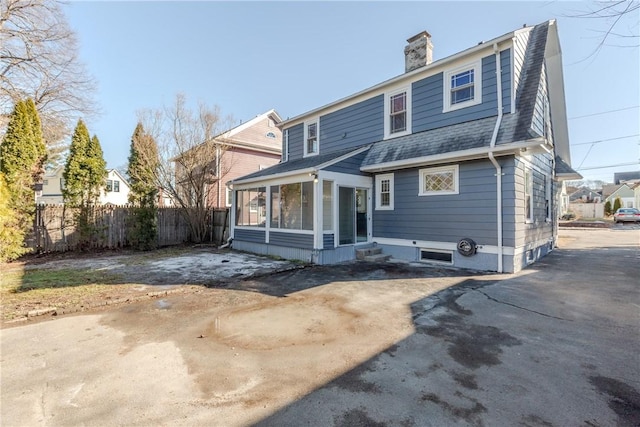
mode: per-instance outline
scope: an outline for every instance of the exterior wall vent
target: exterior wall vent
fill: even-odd
[[[443,263],[452,264],[453,253],[450,251],[445,251],[430,249],[420,249],[420,261],[426,261]]]

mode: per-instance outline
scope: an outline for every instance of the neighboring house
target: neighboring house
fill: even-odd
[[[599,193],[587,187],[583,187],[569,195],[569,202],[598,203],[602,202],[602,195]]]
[[[515,272],[549,252],[556,244],[561,181],[582,178],[571,167],[561,57],[556,21],[548,21],[534,27],[524,27],[445,58],[432,62],[431,36],[425,31],[408,40],[405,50],[405,74],[283,122],[283,159],[277,166],[232,180],[235,213],[232,217],[233,248],[241,250],[327,264],[356,259],[356,249],[376,247],[394,258],[500,272]]]
[[[60,166],[54,169],[47,170],[43,176],[43,182],[42,191],[36,194],[36,204],[63,204],[63,199],[62,190],[64,183],[64,179],[63,177],[64,167]]]
[[[129,185],[125,178],[116,169],[109,169],[105,183],[105,187],[101,193],[99,201],[100,204],[105,204],[124,205],[128,203]],[[36,196],[36,203],[41,204],[60,204],[64,203],[62,192],[64,185],[64,177],[63,179],[64,166],[52,170],[46,171],[43,177],[43,186],[41,194]]]
[[[635,200],[635,196],[633,186],[635,185],[632,183],[625,183],[618,186],[618,188],[614,191],[605,199],[605,204],[608,200],[613,208],[616,198],[621,198],[622,207],[629,208],[637,208],[638,206]]]
[[[128,204],[128,197],[130,190],[129,184],[123,176],[115,169],[109,169],[106,181],[106,185],[100,194],[99,203],[103,204],[124,205]]]
[[[220,149],[203,150],[208,153],[212,156],[205,169],[211,171],[212,176],[208,183],[211,187],[202,192],[208,196],[208,206],[216,208],[231,207],[231,190],[226,187],[225,183],[252,172],[263,170],[278,163],[281,157],[282,132],[278,127],[282,120],[275,110],[270,110],[219,135],[207,144],[213,144]],[[181,173],[179,163],[177,161],[176,171],[177,181],[180,182]],[[189,191],[185,186],[182,190],[179,186],[178,191]]]
[[[614,173],[614,184],[618,185],[625,182],[632,181],[640,180],[640,171],[632,171],[630,172],[624,172]]]

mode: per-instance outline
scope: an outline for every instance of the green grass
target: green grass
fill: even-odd
[[[4,276],[0,282],[2,293],[9,292],[16,293],[53,288],[74,287],[95,284],[112,284],[121,282],[121,276],[102,271],[81,270],[71,269],[46,269],[44,270],[26,270],[10,272]]]
[[[4,271],[0,277],[0,306],[2,313],[2,321],[10,320],[23,315],[29,311],[43,308],[54,307],[61,309],[79,306],[89,307],[96,302],[115,297],[120,293],[127,292],[134,284],[118,285],[123,282],[120,276],[108,272],[77,269],[38,269],[31,270],[18,266]]]

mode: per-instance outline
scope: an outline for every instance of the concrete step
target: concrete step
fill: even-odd
[[[378,263],[385,262],[391,259],[391,255],[387,255],[380,253],[377,254],[365,256],[364,260],[370,262],[374,262]]]
[[[379,247],[372,247],[370,248],[356,249],[356,259],[361,260],[363,260],[368,256],[380,254],[382,253],[382,249]]]

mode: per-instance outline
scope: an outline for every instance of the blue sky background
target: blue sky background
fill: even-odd
[[[571,17],[598,5],[594,3],[574,2],[137,2],[70,2],[65,8],[69,22],[78,35],[81,59],[98,82],[97,99],[103,114],[88,121],[89,130],[100,138],[108,168],[118,167],[126,164],[137,111],[171,104],[177,93],[184,93],[194,104],[199,101],[219,106],[224,114],[243,122],[274,107],[283,118],[292,117],[349,95],[403,73],[406,39],[425,29],[432,34],[435,61],[518,28],[525,24],[531,25],[557,18],[563,55],[565,86],[573,165],[586,179],[612,181],[614,172],[639,170],[640,148],[639,38],[610,37],[598,54],[592,56],[610,22],[602,19],[580,19]],[[617,33],[639,35],[640,13],[624,16],[615,28]]]

